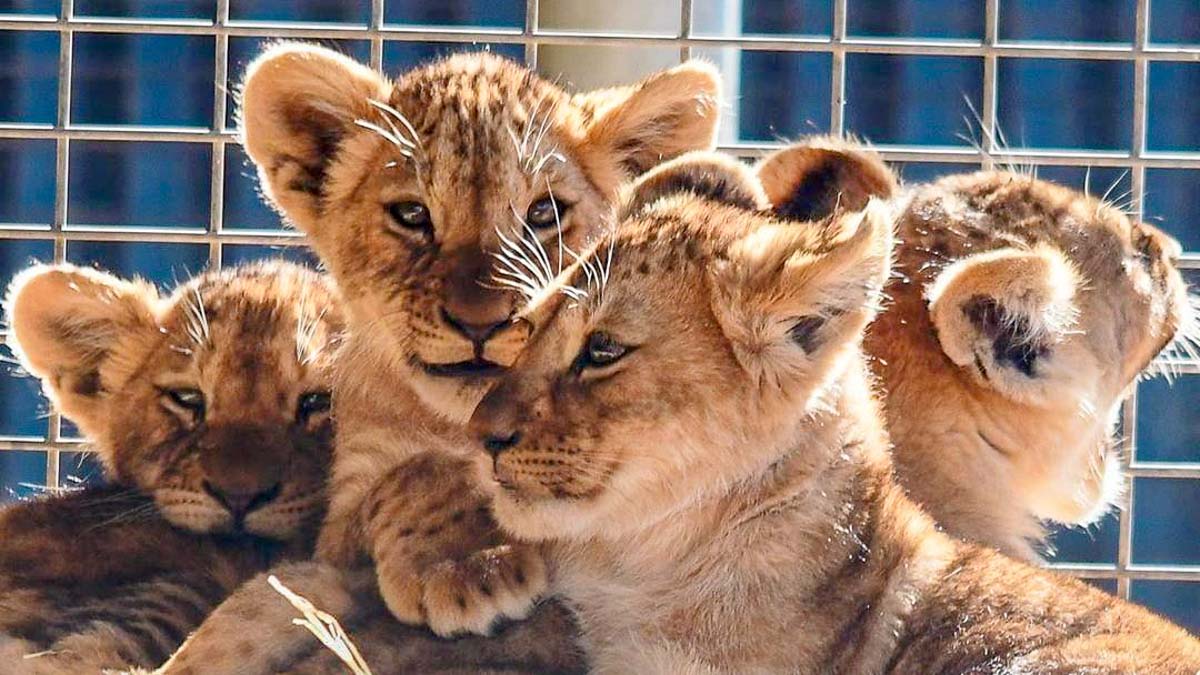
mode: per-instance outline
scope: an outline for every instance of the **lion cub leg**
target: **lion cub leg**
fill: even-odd
[[[367,547],[375,563],[380,593],[391,612],[404,623],[428,625],[437,635],[448,636],[467,632],[488,635],[499,618],[524,619],[547,586],[547,574],[541,551],[535,546],[510,541],[499,529],[490,512],[490,499],[474,481],[475,473],[469,461],[428,451],[402,461],[376,483],[362,504]]]
[[[281,565],[246,582],[208,616],[202,624],[158,671],[155,675],[188,675],[207,673],[246,675],[275,672],[316,648],[319,644],[306,629],[292,623],[301,613],[268,584],[267,577],[272,573],[288,588],[312,602],[317,608],[334,616],[341,622],[348,622],[370,607],[370,576],[359,572],[350,572],[319,562],[300,562]]]

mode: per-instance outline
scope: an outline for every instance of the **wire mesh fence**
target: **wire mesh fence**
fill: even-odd
[[[1200,68],[1199,37],[1188,32],[1174,42],[1156,40],[1177,27],[1153,23],[1151,0],[1129,0],[1131,35],[1114,41],[1082,42],[1004,35],[1001,0],[980,1],[981,31],[972,36],[874,35],[855,24],[855,0],[825,0],[818,33],[753,33],[698,24],[698,17],[740,16],[742,3],[725,0],[682,0],[670,4],[670,25],[645,26],[631,9],[621,29],[585,27],[539,20],[540,13],[564,4],[555,0],[515,0],[492,25],[429,26],[408,22],[402,0],[362,0],[330,22],[299,22],[243,9],[237,0],[189,3],[195,12],[150,11],[144,16],[104,16],[93,0],[42,1],[0,7],[0,39],[21,37],[55,56],[10,64],[11,90],[55,101],[52,111],[0,121],[0,148],[20,157],[6,166],[24,176],[34,206],[0,214],[0,250],[8,249],[9,259],[104,260],[110,247],[140,247],[142,264],[117,272],[163,275],[225,264],[265,254],[305,256],[302,237],[277,225],[258,202],[237,139],[230,92],[244,63],[265,40],[284,38],[326,41],[389,73],[412,59],[415,47],[442,49],[488,47],[534,66],[553,50],[604,48],[609,54],[655,50],[677,59],[768,54],[798,59],[814,54],[822,96],[814,96],[813,131],[863,132],[847,99],[859,71],[884,58],[953,58],[969,65],[979,89],[966,92],[977,117],[978,144],[941,143],[938,139],[876,144],[887,159],[921,169],[954,170],[1012,162],[1066,170],[1087,167],[1117,174],[1134,216],[1144,215],[1148,185],[1165,176],[1182,179],[1187,196],[1200,182],[1200,145],[1158,143],[1151,115],[1184,115],[1183,127],[1200,128],[1197,110],[1153,84],[1162,72]],[[1156,419],[1194,415],[1200,400],[1200,362],[1177,363],[1182,377],[1172,390],[1156,380],[1142,383],[1124,407],[1121,423],[1131,481],[1115,518],[1091,539],[1116,538],[1111,550],[1097,557],[1060,559],[1053,564],[1126,597],[1151,603],[1168,596],[1200,626],[1200,550],[1195,543],[1172,548],[1162,541],[1200,541],[1200,524],[1184,515],[1142,537],[1140,526],[1175,510],[1175,504],[1200,505],[1200,434],[1162,439]],[[1053,141],[1008,147],[998,140],[1006,105],[1000,83],[1016,68],[1065,64],[1077,69],[1120,67],[1128,138],[1114,139],[1113,148],[1059,147]],[[152,123],[110,115],[90,104],[103,97],[103,84],[75,82],[81,64],[112,40],[139,40],[137,49],[157,50],[159,70],[139,95],[158,112]],[[52,488],[62,486],[84,449],[56,413],[38,420],[39,432],[0,437],[0,482],[13,483],[3,460],[6,453],[34,453],[45,460],[38,482]],[[87,204],[89,186],[104,179],[122,182],[122,189],[172,194],[140,219],[123,220]],[[0,402],[12,418],[35,419],[31,388],[0,387]],[[165,101],[152,83],[187,77],[209,79],[197,97]],[[744,139],[737,131],[723,135],[722,150],[755,158],[778,143]],[[1200,279],[1200,230],[1186,232],[1183,265],[1194,286]],[[204,67],[177,68],[172,48],[197,53]],[[185,167],[168,182],[154,171],[158,160]],[[639,6],[616,0],[605,5],[611,14]],[[129,164],[133,171],[106,176],[115,162]],[[751,91],[746,69],[735,95]],[[1200,24],[1200,8],[1191,7],[1186,20]],[[733,101],[734,115],[746,113],[746,101]],[[1142,442],[1153,442],[1154,452],[1138,452]]]

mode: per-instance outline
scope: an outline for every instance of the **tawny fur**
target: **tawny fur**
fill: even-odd
[[[645,200],[618,226],[602,300],[578,303],[565,288],[583,286],[581,265],[567,271],[522,315],[533,335],[513,368],[482,401],[469,425],[481,446],[477,461],[493,490],[500,525],[522,537],[547,544],[555,590],[563,594],[581,624],[583,643],[596,672],[774,673],[1195,672],[1200,668],[1200,641],[1146,611],[1079,582],[1011,560],[989,549],[949,538],[894,483],[886,436],[860,345],[866,324],[875,313],[890,268],[891,223],[886,206],[877,202],[811,222],[738,206],[738,197],[757,190],[726,188],[755,178],[732,166],[721,181],[710,180],[714,164],[706,159],[697,180],[687,159],[660,168],[680,189]],[[601,242],[588,255],[604,254]]]
[[[37,266],[16,277],[6,301],[11,343],[23,366],[40,379],[55,407],[77,424],[102,459],[108,485],[12,505],[0,512],[0,635],[4,635],[4,673],[76,673],[134,666],[154,667],[164,660],[220,601],[242,582],[281,559],[309,557],[322,511],[332,440],[328,400],[333,352],[343,326],[335,293],[327,279],[302,268],[283,263],[251,266],[202,275],[162,298],[152,286],[69,265]],[[182,408],[169,391],[190,389],[204,398],[198,410]],[[306,394],[325,404],[301,411]]]
[[[870,196],[887,199],[897,221],[897,260],[884,311],[868,331],[865,347],[884,392],[883,402],[899,478],[904,487],[949,533],[991,546],[1017,558],[1035,560],[1044,538],[1043,520],[1087,526],[1108,512],[1123,483],[1114,431],[1118,410],[1132,383],[1173,339],[1192,340],[1197,330],[1184,283],[1176,267],[1181,246],[1170,237],[1091,196],[1025,175],[998,170],[950,176],[929,184],[900,188],[891,172],[871,150],[837,139],[813,138],[774,154],[759,165],[759,174],[776,209],[813,217],[862,206]]]
[[[436,263],[430,263],[433,273],[428,287],[433,288],[458,285],[458,289],[442,293],[447,297],[438,300],[438,293],[420,289],[414,290],[418,285],[407,273],[397,271],[411,267],[397,267],[402,263],[386,262],[373,267],[356,265],[354,261],[379,259],[380,251],[389,251],[387,244],[380,244],[372,247],[365,243],[379,237],[378,230],[371,230],[370,223],[379,218],[376,202],[405,198],[413,194],[432,199],[431,206],[436,222],[450,226],[464,215],[454,212],[453,206],[467,202],[461,201],[438,204],[436,198],[437,194],[454,195],[481,194],[480,199],[473,202],[484,206],[469,211],[470,215],[477,220],[488,221],[503,220],[504,203],[493,199],[496,194],[504,194],[506,190],[494,190],[498,181],[493,177],[489,179],[491,187],[481,190],[469,185],[471,176],[492,166],[460,167],[452,172],[448,171],[441,181],[423,177],[422,171],[435,175],[438,166],[454,166],[453,153],[430,150],[430,147],[444,146],[451,147],[451,140],[460,150],[465,142],[461,138],[472,137],[474,143],[490,142],[490,157],[505,156],[512,166],[520,166],[522,172],[530,173],[530,166],[540,165],[543,170],[550,166],[555,166],[560,162],[554,155],[560,152],[560,147],[549,140],[550,145],[541,148],[537,157],[527,156],[541,130],[548,129],[541,139],[553,139],[559,131],[557,123],[545,124],[545,110],[544,101],[551,100],[552,96],[540,94],[532,104],[518,95],[517,100],[523,100],[527,116],[535,119],[533,126],[527,120],[522,127],[519,114],[505,127],[511,127],[512,133],[505,130],[512,148],[496,141],[495,110],[489,109],[489,115],[478,114],[478,109],[459,104],[459,110],[477,110],[467,123],[457,118],[457,113],[436,117],[434,111],[424,115],[423,122],[413,119],[414,112],[400,104],[401,99],[390,100],[393,106],[399,108],[414,128],[420,130],[421,140],[417,142],[398,120],[391,124],[389,134],[396,138],[405,139],[400,142],[384,139],[382,147],[395,149],[392,155],[386,156],[382,166],[393,171],[407,167],[409,175],[399,182],[415,179],[421,189],[417,191],[401,189],[375,201],[368,199],[365,208],[376,211],[355,211],[364,205],[354,205],[348,196],[336,205],[337,213],[360,213],[365,214],[357,220],[339,215],[328,222],[335,223],[348,222],[344,227],[334,226],[335,231],[326,231],[319,235],[326,242],[323,246],[335,248],[334,253],[322,254],[327,258],[334,254],[340,260],[346,269],[341,275],[347,278],[342,283],[354,286],[360,290],[350,295],[358,298],[368,308],[364,313],[367,318],[359,321],[365,325],[371,325],[374,330],[346,352],[354,370],[346,372],[346,388],[351,391],[359,390],[359,403],[353,404],[356,409],[367,410],[379,398],[373,386],[363,387],[360,383],[389,370],[387,364],[391,363],[393,369],[409,376],[414,395],[392,403],[392,409],[363,414],[363,418],[358,425],[363,431],[354,447],[362,450],[355,467],[347,470],[346,475],[372,476],[385,474],[385,467],[392,466],[394,461],[393,456],[405,455],[411,451],[402,448],[396,452],[381,452],[372,448],[387,444],[393,437],[389,429],[402,424],[408,424],[411,442],[404,445],[444,450],[451,454],[461,453],[462,443],[457,431],[455,419],[461,419],[464,412],[470,410],[470,404],[487,385],[471,386],[469,380],[451,380],[449,389],[446,382],[437,382],[421,377],[422,373],[406,369],[405,363],[395,364],[397,354],[408,352],[394,349],[395,343],[404,344],[410,341],[418,345],[408,350],[421,357],[422,352],[433,356],[432,361],[453,359],[456,354],[466,354],[461,347],[452,346],[456,339],[460,345],[470,343],[444,325],[438,326],[440,309],[458,307],[454,311],[462,313],[478,312],[484,322],[511,311],[513,301],[501,295],[491,294],[477,287],[472,291],[466,291],[462,283],[466,277],[446,277],[444,272],[439,272]],[[1031,515],[1032,504],[1035,500],[1048,498],[1055,499],[1054,494],[1061,496],[1069,491],[1073,503],[1091,504],[1093,510],[1084,518],[1076,518],[1074,522],[1081,522],[1102,512],[1112,494],[1112,486],[1117,485],[1114,461],[1111,452],[1105,454],[1098,445],[1095,453],[1089,452],[1085,447],[1083,452],[1065,452],[1049,457],[1039,455],[1024,466],[1021,471],[1047,474],[1058,472],[1067,475],[1067,482],[1050,485],[1045,483],[1025,487],[1020,499],[1012,499],[1000,504],[990,501],[986,503],[981,500],[991,500],[993,493],[982,494],[978,488],[982,483],[974,479],[959,481],[958,477],[972,474],[982,466],[986,467],[990,478],[994,465],[994,448],[981,446],[981,437],[964,436],[951,438],[954,434],[945,432],[934,426],[909,423],[900,425],[895,439],[898,445],[897,454],[904,475],[926,476],[931,475],[949,475],[945,481],[921,481],[925,486],[943,492],[937,499],[938,505],[933,507],[942,524],[953,532],[1000,548],[1012,554],[1023,557],[1033,557],[1032,541],[1042,534],[1035,517],[1046,515],[1040,512]],[[334,185],[332,179],[337,175],[346,176],[340,180],[343,185],[355,184],[355,189],[346,191],[353,195],[362,195],[356,190],[365,189],[370,193],[367,179],[358,174],[350,173],[339,174],[333,168],[342,160],[347,148],[360,147],[351,143],[342,143],[346,136],[361,132],[362,128],[346,130],[347,121],[352,120],[356,114],[362,114],[358,121],[368,121],[375,129],[365,129],[379,136],[377,131],[389,129],[387,113],[378,107],[362,106],[359,97],[381,98],[388,91],[395,93],[390,84],[361,69],[357,69],[347,61],[334,58],[335,68],[329,68],[328,55],[311,54],[302,49],[299,55],[292,53],[289,58],[302,60],[310,59],[318,62],[310,70],[296,69],[279,77],[279,90],[286,90],[287,85],[282,81],[298,72],[306,84],[293,86],[291,91],[308,91],[314,88],[324,93],[314,98],[334,101],[332,105],[310,109],[306,107],[302,96],[293,102],[285,96],[263,97],[268,101],[276,104],[274,120],[268,117],[265,122],[268,133],[259,135],[265,139],[256,157],[253,146],[250,153],[259,161],[265,183],[282,210],[303,227],[325,227],[325,210],[329,201],[325,192],[327,185]],[[791,218],[823,216],[837,210],[851,210],[862,207],[866,197],[872,195],[894,197],[897,205],[909,204],[902,195],[898,198],[895,180],[870,153],[838,141],[820,139],[806,143],[809,149],[804,152],[777,156],[761,164],[759,170],[763,185],[753,182],[741,186],[747,192],[727,195],[731,202],[745,204],[778,201],[786,197],[788,202],[776,204],[780,211]],[[399,512],[388,510],[382,519],[384,526],[372,526],[369,521],[379,522],[378,514],[373,518],[359,516],[343,521],[350,524],[357,519],[363,532],[351,534],[369,538],[376,535],[385,542],[387,548],[396,548],[396,540],[409,542],[399,545],[409,552],[407,556],[395,556],[403,562],[399,565],[389,562],[378,566],[382,571],[379,582],[386,596],[392,597],[391,607],[402,617],[410,621],[431,620],[428,615],[423,617],[412,609],[418,597],[425,594],[425,583],[414,579],[422,574],[411,567],[412,550],[420,550],[432,556],[438,551],[448,551],[460,545],[453,540],[442,540],[436,536],[414,549],[412,535],[404,532],[417,532],[422,528],[415,526],[423,522],[435,523],[435,533],[440,535],[447,516],[451,516],[459,511],[468,512],[472,509],[468,508],[457,508],[448,512],[438,511],[427,514],[419,509],[403,509]],[[436,612],[432,622],[436,624],[445,632],[466,627],[475,630],[485,630],[494,615],[505,613],[499,604],[484,603],[481,611],[475,611],[473,598],[478,593],[463,593],[464,587],[451,585],[449,589],[459,594],[473,610],[469,613]],[[585,120],[612,108],[629,96],[634,88],[621,88],[574,98],[572,102],[581,104]],[[920,396],[910,396],[911,388],[900,385],[895,388],[896,396],[887,399],[886,410],[895,425],[895,418],[917,419],[905,411],[911,408],[920,411],[927,409],[927,402]],[[453,68],[443,63],[441,70],[433,68],[406,76],[401,82],[425,82],[421,85],[411,84],[416,90],[424,86],[426,91],[437,91],[436,87],[426,82],[436,72],[445,79],[442,86],[448,87],[453,75],[463,76],[464,63],[469,64],[469,58],[449,61],[457,65]],[[902,238],[899,244],[902,266],[908,256],[924,257],[932,263],[931,267],[942,269],[941,258],[936,261],[930,259],[942,255],[930,252],[940,250],[930,247],[926,240]],[[586,219],[578,217],[582,211],[576,204],[569,212],[569,219],[563,221],[564,243],[569,247],[577,250],[591,230],[574,224]],[[509,329],[500,333],[492,344],[497,345],[490,357],[500,362],[506,362],[515,357],[516,352],[514,348],[522,342],[524,335]],[[361,484],[346,501],[352,514],[362,514],[362,508],[354,505],[362,503],[382,504],[379,496],[390,491],[400,495],[402,491],[391,488],[370,488]],[[422,500],[428,504],[440,505],[436,494],[477,494],[476,489],[468,483],[441,480],[428,486],[427,494],[435,495],[432,500]],[[1132,321],[1128,327],[1130,331],[1143,331],[1143,335],[1163,336],[1175,329],[1157,315],[1148,315],[1137,321]],[[464,70],[478,73],[471,86],[456,85],[469,94],[476,93],[480,85],[479,80],[501,80],[508,71],[503,67],[492,71],[486,66],[474,64]],[[1107,434],[1112,430],[1110,420],[1101,415],[1091,415],[1081,421],[1079,426],[1090,430],[1096,439],[1107,439]],[[1067,322],[1077,319],[1078,311],[1043,313],[1047,318],[1060,320],[1059,328],[1068,326]],[[947,221],[942,229],[936,229],[932,235],[937,240],[953,237],[959,230],[954,221]],[[406,279],[400,284],[408,284],[403,290],[388,290],[382,293],[380,279],[390,274],[392,279]],[[1059,270],[1069,278],[1074,278],[1075,269],[1070,261],[1057,257],[1050,251],[1051,260],[1064,263],[1053,268]],[[915,453],[923,453],[930,459],[926,464],[937,463],[932,467],[905,464],[904,458]],[[482,545],[495,540],[495,532],[485,525],[472,539]],[[552,270],[557,267],[559,253],[556,248],[556,238],[551,238],[544,242],[544,247],[553,259]],[[1158,350],[1156,346],[1131,359],[1136,364],[1135,373]],[[478,98],[492,101],[491,107],[507,112],[506,105],[496,102],[503,98],[493,92]],[[391,301],[401,302],[396,298],[402,298],[409,308],[399,313],[388,313]],[[353,83],[352,91],[347,95],[345,83],[328,73],[348,71],[351,75],[343,80]],[[528,202],[528,198],[513,200],[510,195],[509,213],[520,213],[521,205]],[[797,181],[809,181],[805,191],[797,191],[785,183],[788,177]],[[1170,282],[1172,271],[1169,256],[1164,256],[1165,266],[1161,268],[1163,278]],[[443,425],[435,420],[429,421],[431,413],[440,413],[450,419],[450,423]],[[643,185],[640,198],[652,202],[654,195],[647,185]],[[477,128],[469,128],[472,123],[478,124],[480,119],[488,119],[491,123],[482,125],[491,131],[480,132]],[[296,127],[284,133],[278,133],[278,127],[288,119]],[[524,177],[526,194],[536,192],[535,182]],[[368,557],[388,558],[387,552],[372,550]],[[463,226],[463,231],[471,231],[470,227],[475,227],[475,237],[482,234],[473,222]],[[644,159],[636,161],[633,168],[644,169],[650,165]],[[376,337],[391,338],[391,344],[379,345],[374,342]],[[956,406],[954,411],[941,418],[945,420],[957,420],[958,410]],[[920,338],[910,343],[917,346],[919,351],[928,347]],[[1051,390],[1055,387],[1069,388],[1071,383],[1061,384],[1053,382],[1046,386]],[[673,142],[680,148],[686,148],[685,142],[671,137],[665,140]],[[413,523],[395,529],[385,525],[392,522]],[[956,462],[967,464],[973,461],[977,463],[961,471]],[[330,537],[345,542],[352,541],[355,536]],[[890,361],[885,358],[871,361],[877,367]],[[951,403],[955,406],[974,402],[970,398]],[[1097,486],[1101,494],[1084,494],[1080,489],[1091,489],[1094,493]],[[356,151],[360,156],[348,158],[358,160],[370,153],[366,151]],[[552,191],[556,194],[566,194],[557,183]],[[1097,456],[1103,457],[1102,468],[1096,469]],[[456,267],[476,269],[470,265],[463,265],[460,258]],[[435,305],[440,301],[443,306],[437,310],[429,306],[430,301]],[[1121,373],[1123,380],[1128,381],[1134,374]],[[412,419],[424,419],[426,424],[413,424]],[[236,634],[237,625],[229,625],[227,630]],[[893,315],[893,309],[884,312],[885,320]],[[660,158],[666,158],[673,152],[659,152]],[[514,184],[511,175],[500,172],[500,176],[509,175],[508,185]],[[868,349],[875,345],[875,339],[868,338]],[[444,134],[442,128],[454,129],[454,133]],[[285,152],[288,148],[303,150],[298,153]],[[265,105],[260,108],[266,112],[273,112],[269,106]],[[403,570],[408,569],[408,573],[391,573],[396,569]],[[428,324],[431,320],[437,330],[430,330]],[[659,174],[658,179],[670,178],[668,174]],[[592,213],[602,213],[604,209],[597,207]],[[441,475],[457,475],[451,472],[437,472]],[[885,344],[879,349],[881,353],[890,346]],[[923,289],[928,298],[931,287]],[[369,146],[369,141],[361,141],[364,148]],[[498,303],[501,309],[487,308]],[[315,243],[319,250],[323,243],[319,240]],[[288,48],[282,48],[281,53],[288,55]],[[720,180],[721,172],[711,174]],[[347,606],[347,612],[354,612],[353,606]],[[1057,442],[1060,438],[1050,438],[1048,442]],[[659,186],[669,191],[672,185]],[[380,142],[377,138],[371,140],[378,146]],[[423,114],[418,108],[415,114],[419,116]],[[1082,475],[1082,483],[1074,479]],[[896,349],[905,349],[905,342]],[[481,218],[477,214],[481,212],[487,215]],[[441,597],[451,597],[443,591]],[[702,109],[704,100],[697,102]],[[719,159],[708,160],[721,164]],[[1162,250],[1170,247],[1165,242]],[[902,319],[899,325],[908,325]],[[1051,444],[1038,447],[1056,447]],[[817,176],[819,180],[812,181],[813,176]],[[968,414],[971,419],[979,416]],[[935,355],[939,360],[947,358]],[[395,644],[403,645],[402,639]],[[312,225],[303,224],[312,220]],[[358,223],[367,223],[365,228]],[[361,497],[368,493],[374,496]],[[998,256],[1004,258],[1002,250]],[[452,611],[456,603],[449,606]],[[395,388],[404,390],[403,385]],[[982,283],[989,283],[986,277]],[[400,471],[404,472],[402,461]],[[356,109],[355,101],[360,101]],[[563,181],[570,176],[562,176]],[[521,180],[515,182],[520,187]],[[1052,321],[1046,325],[1053,327]],[[956,450],[964,447],[961,453]],[[435,105],[432,109],[441,109]],[[262,586],[263,592],[269,592]],[[214,637],[214,643],[220,641]],[[1044,245],[1040,250],[1047,250]]]
[[[486,511],[486,495],[463,465],[472,450],[461,427],[497,375],[514,360],[526,336],[523,324],[509,321],[521,298],[509,289],[569,266],[572,254],[610,224],[613,204],[624,181],[665,159],[713,144],[716,132],[718,83],[714,69],[696,61],[653,75],[636,85],[573,95],[519,65],[489,54],[455,55],[390,80],[342,56],[317,47],[287,44],[270,49],[248,68],[241,110],[247,152],[256,164],[267,196],[308,238],[344,292],[351,333],[339,357],[337,437],[329,513],[318,541],[317,559],[342,570],[373,566],[387,608],[405,623],[427,625],[441,635],[490,632],[501,617],[523,617],[546,586],[544,566],[537,548],[506,540]],[[228,664],[227,672],[258,672],[255,658],[212,657],[224,638],[249,629],[236,623],[212,628],[212,638],[192,640],[174,659],[168,673],[192,665]],[[553,196],[560,215],[551,226],[525,227],[531,204]],[[412,227],[397,219],[396,206],[420,202],[428,214],[427,226]],[[263,663],[290,651],[277,641],[264,640]],[[321,588],[301,581],[296,591],[321,595]],[[525,251],[525,262],[513,258],[512,248]],[[496,258],[508,256],[508,276]],[[270,592],[261,583],[246,592]]]

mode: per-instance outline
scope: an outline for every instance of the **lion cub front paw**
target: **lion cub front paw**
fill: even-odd
[[[470,481],[471,469],[465,462],[424,454],[397,467],[381,482],[368,503],[368,528],[380,594],[394,616],[405,624],[427,625],[435,633],[445,637],[465,633],[488,634],[499,619],[524,619],[547,586],[546,566],[537,546],[509,541],[492,519],[486,495]]]
[[[500,618],[519,619],[526,617],[547,586],[545,566],[539,550],[524,544],[503,544],[474,552],[465,559],[440,561],[419,572],[397,572],[391,565],[378,564],[377,571],[380,591],[388,607],[397,618],[407,623],[427,624],[434,633],[444,637],[465,633],[488,635]]]

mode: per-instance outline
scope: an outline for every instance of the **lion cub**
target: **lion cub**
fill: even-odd
[[[606,672],[1080,672],[1085,670],[1195,673],[1200,666],[1200,644],[1179,628],[1072,579],[1055,576],[942,534],[893,481],[886,437],[872,394],[860,343],[888,278],[892,245],[891,219],[882,203],[811,222],[767,210],[762,186],[749,169],[720,156],[700,155],[678,160],[650,173],[633,188],[623,220],[612,237],[593,246],[567,272],[531,293],[531,304],[519,315],[533,336],[513,368],[482,401],[468,426],[479,442],[478,465],[490,480],[498,523],[517,536],[548,545],[555,584],[576,612],[594,669]],[[803,189],[805,182],[785,173],[775,176]]]
[[[892,173],[873,152],[844,141],[816,137],[767,157],[758,169],[769,199],[788,215],[806,220],[829,216],[837,207],[860,210],[871,196],[889,199],[898,224],[895,272],[885,289],[888,305],[868,330],[864,346],[886,393],[883,402],[898,474],[907,491],[951,534],[993,546],[1014,557],[1033,560],[1044,535],[1042,519],[1085,526],[1106,514],[1122,484],[1113,426],[1130,384],[1172,340],[1195,340],[1200,334],[1177,263],[1181,248],[1173,238],[1095,198],[1036,178],[1000,170],[949,176],[930,184],[900,188]]]
[[[6,301],[11,343],[24,368],[40,378],[54,406],[76,423],[101,456],[109,485],[17,504],[0,511],[0,669],[9,674],[20,665],[34,672],[96,672],[102,668],[158,665],[175,649],[202,618],[240,583],[279,559],[308,556],[325,503],[324,486],[331,454],[330,373],[332,353],[343,327],[335,292],[326,278],[295,265],[270,263],[204,274],[163,297],[151,285],[65,264],[33,267],[15,278]],[[36,658],[20,658],[29,652],[48,652]]]
[[[526,336],[524,324],[510,320],[520,299],[512,290],[569,265],[571,255],[610,223],[618,191],[629,179],[668,158],[715,143],[718,81],[714,68],[694,61],[652,75],[635,85],[573,95],[516,63],[485,53],[455,55],[389,79],[335,52],[308,45],[282,44],[265,51],[246,71],[241,110],[246,151],[258,167],[265,194],[309,239],[345,295],[350,331],[337,368],[338,429],[329,514],[319,536],[316,559],[339,570],[373,569],[380,593],[392,613],[404,623],[428,625],[438,635],[491,632],[501,617],[523,617],[547,584],[541,555],[535,548],[510,540],[496,527],[471,465],[473,444],[462,428],[482,396],[514,360]],[[167,673],[231,664],[245,672],[268,670],[311,645],[308,637],[290,630],[291,608],[276,602],[266,584],[254,581],[227,603],[169,663]],[[330,569],[291,571],[283,578],[323,609],[353,623],[362,605]],[[273,623],[289,635],[262,640],[253,656],[226,654],[221,645],[247,631],[238,608],[266,606],[284,611]],[[516,251],[536,256],[536,267],[496,260]]]

